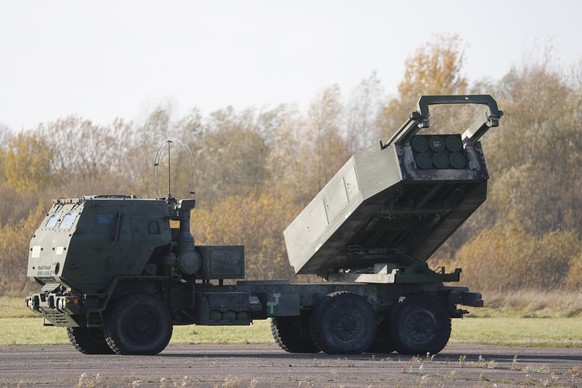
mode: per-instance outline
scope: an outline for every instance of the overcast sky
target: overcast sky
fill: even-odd
[[[335,83],[340,85],[345,96],[364,78],[376,70],[388,94],[394,94],[403,74],[405,60],[436,33],[459,34],[467,44],[464,74],[471,82],[484,78],[499,79],[528,56],[538,57],[550,41],[556,62],[566,66],[580,65],[582,58],[582,1],[492,0],[483,2],[462,0],[414,1],[331,1],[302,0],[282,1],[177,1],[70,0],[64,1],[0,0],[0,123],[17,131],[75,113],[100,124],[107,124],[117,117],[140,121],[149,108],[169,99],[180,115],[196,105],[205,113],[231,105],[237,109],[295,103],[304,107],[325,87]]]

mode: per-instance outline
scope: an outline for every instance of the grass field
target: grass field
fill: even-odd
[[[453,320],[453,332],[450,343],[468,343],[517,346],[542,347],[582,347],[582,318],[577,318],[467,318],[462,320],[458,319]],[[256,321],[253,325],[238,327],[179,326],[174,328],[174,333],[171,343],[182,344],[215,343],[219,344],[234,343],[273,343],[270,331],[269,321]],[[43,344],[69,344],[64,328],[44,327],[42,318],[0,318],[0,346]]]
[[[535,310],[531,310],[502,304],[493,308],[473,309],[474,313],[463,319],[454,319],[450,343],[468,343],[517,346],[552,347],[582,347],[582,315],[572,314],[571,310],[552,309],[544,305]],[[0,296],[0,346],[42,344],[69,344],[64,328],[43,327],[43,320],[26,308],[23,298]],[[182,344],[213,343],[272,343],[269,321],[257,321],[251,326],[234,327],[182,326],[175,327],[171,343]]]

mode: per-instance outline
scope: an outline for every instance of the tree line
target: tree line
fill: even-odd
[[[488,201],[436,253],[430,265],[462,266],[465,283],[480,290],[506,291],[518,289],[579,290],[582,285],[582,174],[582,73],[558,67],[545,57],[511,69],[502,79],[472,81],[463,76],[464,53],[462,40],[457,36],[437,36],[409,56],[396,95],[386,96],[377,73],[372,73],[345,96],[338,84],[324,88],[304,111],[291,103],[262,109],[251,107],[240,110],[228,107],[204,115],[195,107],[180,117],[174,117],[172,104],[159,104],[139,123],[118,118],[108,125],[98,125],[83,117],[69,116],[16,134],[0,126],[0,292],[23,293],[36,287],[26,279],[28,241],[54,198],[98,194],[133,194],[144,197],[155,196],[153,161],[159,146],[170,137],[186,144],[193,154],[193,172],[186,153],[175,147],[172,153],[172,175],[168,178],[163,156],[159,171],[160,190],[164,195],[169,178],[173,195],[186,196],[189,181],[193,181],[197,206],[192,215],[192,230],[199,244],[245,244],[248,279],[295,278],[287,262],[282,231],[355,151],[391,136],[414,109],[417,99],[424,94],[492,94],[505,114],[499,127],[491,129],[482,139],[491,178]],[[479,108],[437,106],[431,109],[431,132],[463,132]]]

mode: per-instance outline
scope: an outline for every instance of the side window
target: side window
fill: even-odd
[[[119,231],[121,221],[120,216],[118,211],[112,211],[114,212],[108,211],[110,212],[98,213],[97,216],[97,222],[98,226],[103,227],[107,230],[110,230],[110,236],[111,240],[116,241],[119,239],[119,235],[120,229]]]
[[[117,214],[115,213],[103,213],[97,215],[97,220],[98,224],[103,225],[109,225],[113,224]]]

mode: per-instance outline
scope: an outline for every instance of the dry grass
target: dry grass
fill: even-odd
[[[0,318],[27,318],[38,317],[38,315],[34,313],[27,307],[23,296],[19,297],[15,296],[1,295],[0,298],[0,306],[3,306],[0,310]]]
[[[487,308],[481,312],[477,309],[472,310],[476,316],[503,316],[512,317],[517,316],[526,318],[535,317],[564,317],[566,318],[582,316],[582,293],[578,292],[557,291],[547,292],[532,290],[524,290],[520,291],[496,292],[484,292],[483,295]]]

